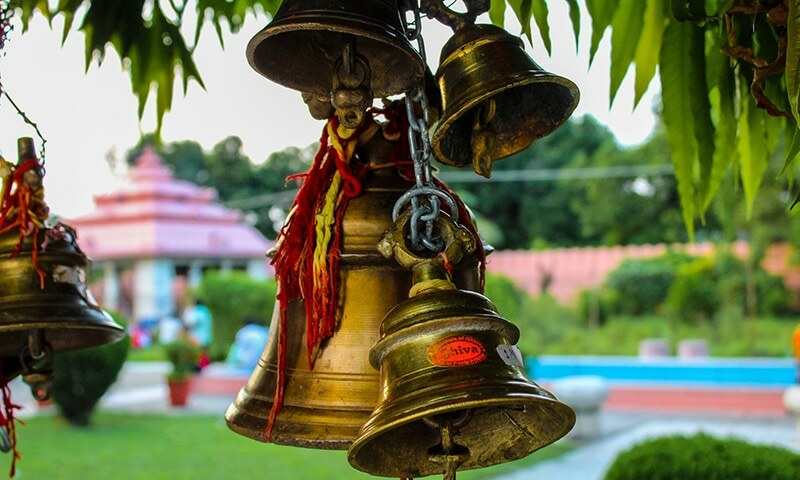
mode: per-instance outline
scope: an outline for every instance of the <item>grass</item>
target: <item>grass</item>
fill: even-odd
[[[93,426],[83,429],[72,427],[59,417],[37,417],[25,420],[25,425],[18,427],[18,444],[22,457],[17,466],[17,480],[33,479],[70,480],[81,478],[139,480],[210,480],[243,478],[364,480],[375,478],[352,469],[346,461],[346,452],[314,450],[259,443],[231,432],[222,417],[115,414],[100,412],[93,417]],[[528,466],[539,461],[560,455],[571,448],[569,442],[560,442],[519,461],[478,470],[459,472],[458,478],[464,480],[488,479],[502,472]],[[0,475],[7,471],[11,456],[3,454]]]

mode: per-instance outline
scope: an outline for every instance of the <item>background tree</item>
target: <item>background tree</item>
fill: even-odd
[[[569,5],[571,26],[577,40],[582,29],[591,27],[590,64],[607,29],[611,29],[610,98],[613,102],[624,78],[631,69],[635,76],[635,102],[639,101],[658,70],[660,76],[667,140],[671,150],[684,222],[691,238],[694,231],[694,218],[703,215],[718,191],[725,174],[734,165],[736,175],[740,177],[749,213],[768,167],[770,156],[782,143],[786,150],[783,170],[789,170],[800,149],[798,100],[800,96],[800,0],[585,0],[585,5],[573,0],[563,0]],[[272,15],[280,4],[279,0],[236,0],[156,1],[76,0],[53,3],[40,0],[9,0],[2,5],[22,12],[23,30],[36,11],[48,17],[64,16],[64,35],[77,28],[86,35],[86,61],[103,58],[109,45],[129,68],[133,91],[138,99],[140,117],[152,89],[155,93],[158,128],[172,101],[176,72],[180,72],[184,90],[189,80],[203,82],[191,55],[206,24],[213,26],[221,42],[224,24],[234,33],[240,28],[246,15],[262,11]],[[506,8],[510,8],[522,24],[522,33],[533,43],[534,35],[550,51],[550,30],[565,26],[550,24],[548,2],[541,0],[491,0],[489,14],[492,23],[504,25]],[[190,3],[196,20],[193,34],[182,28]],[[581,25],[581,9],[590,15],[591,25]]]

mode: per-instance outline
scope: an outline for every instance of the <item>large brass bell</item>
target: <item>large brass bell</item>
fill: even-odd
[[[544,70],[533,61],[525,51],[521,40],[496,26],[470,24],[459,28],[443,48],[436,77],[442,93],[443,114],[431,140],[434,155],[442,163],[457,166],[472,165],[477,173],[489,178],[493,162],[525,149],[535,140],[549,134],[567,120],[577,105],[580,91],[572,81]]]
[[[270,441],[279,444],[322,449],[347,449],[378,402],[379,374],[369,363],[369,349],[380,338],[380,321],[392,307],[405,298],[412,281],[410,272],[380,255],[374,247],[385,230],[390,227],[392,206],[411,184],[399,176],[395,168],[375,168],[365,177],[363,195],[351,200],[343,218],[343,245],[340,264],[340,323],[335,335],[322,344],[317,354],[313,369],[309,369],[305,347],[306,315],[301,301],[290,303],[287,325],[287,364],[284,403],[271,432]],[[265,441],[264,432],[273,403],[277,377],[278,312],[276,307],[268,343],[255,370],[225,414],[228,425],[235,432],[259,441]],[[391,144],[378,136],[360,149],[359,157],[374,165],[384,165],[389,161]],[[481,288],[474,257],[471,265],[457,272],[459,285],[471,289]]]
[[[500,316],[491,302],[481,294],[455,289],[437,259],[415,258],[402,244],[403,221],[383,239],[382,251],[391,252],[408,267],[413,263],[415,285],[410,298],[400,303],[387,314],[382,325],[382,338],[370,352],[372,366],[380,369],[381,395],[379,403],[350,449],[348,459],[353,467],[374,475],[393,477],[416,477],[445,472],[445,478],[455,478],[455,469],[474,469],[521,458],[565,435],[575,423],[574,411],[526,377],[521,355],[515,345],[519,337],[518,328]],[[436,221],[446,230],[449,219],[440,216]]]
[[[124,337],[125,331],[96,305],[85,283],[90,261],[78,247],[75,230],[60,223],[23,237],[14,229],[0,235],[0,306],[0,356],[3,362],[3,371],[8,379],[21,372],[37,397],[46,397],[51,354],[63,351],[85,348],[117,341]],[[26,137],[20,140],[20,160],[35,157],[32,140]]]
[[[324,97],[330,97],[332,90],[332,80],[337,73],[335,66],[348,45],[354,46],[354,53],[363,57],[373,70],[367,86],[373,97],[380,98],[406,91],[422,77],[424,68],[421,58],[406,38],[397,0],[284,0],[271,23],[253,37],[247,46],[247,58],[253,68],[268,79],[289,88]]]

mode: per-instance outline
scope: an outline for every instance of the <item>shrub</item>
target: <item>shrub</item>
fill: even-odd
[[[681,319],[698,322],[712,319],[720,306],[720,298],[717,279],[715,274],[713,261],[708,258],[700,258],[678,269],[678,275],[669,289],[667,296],[666,303],[669,310]]]
[[[212,271],[205,274],[201,282],[194,293],[209,309],[212,315],[212,341],[209,353],[213,359],[218,360],[225,358],[231,345],[235,339],[235,334],[242,326],[243,321],[247,318],[259,319],[263,324],[271,316],[274,305],[276,293],[276,283],[272,280],[256,280],[249,277],[246,273],[237,271],[227,272]]]
[[[63,416],[72,424],[78,426],[85,426],[89,425],[92,412],[101,398],[115,381],[126,359],[130,346],[130,338],[126,335],[122,340],[111,344],[67,352],[54,354],[52,394],[53,399]],[[128,325],[126,320],[122,315],[111,313],[117,323],[123,326]]]
[[[492,301],[500,314],[512,322],[519,318],[524,303],[528,297],[527,293],[519,288],[513,280],[501,274],[487,272],[484,291],[484,295]]]
[[[685,479],[721,480],[738,479],[781,480],[794,480],[800,477],[800,455],[779,447],[750,444],[741,440],[729,439],[717,439],[701,433],[690,437],[678,436],[663,437],[641,443],[622,453],[617,457],[605,476],[605,480],[662,480]]]
[[[698,320],[711,319],[720,314],[722,305],[728,314],[737,309],[743,313],[747,311],[747,281],[751,281],[754,294],[755,314],[773,315],[785,313],[788,308],[789,293],[781,278],[770,274],[758,266],[748,272],[746,263],[729,252],[722,252],[713,257],[700,258],[678,269],[678,275],[668,293],[667,305],[670,311],[676,314],[683,320]]]
[[[185,338],[179,338],[164,347],[167,358],[172,363],[172,368],[168,375],[168,379],[172,381],[180,381],[190,377],[196,373],[201,353],[200,347]]]
[[[603,325],[607,322],[609,315],[609,306],[612,302],[608,297],[608,293],[604,294],[598,289],[585,289],[580,291],[577,300],[577,312],[584,324],[593,327],[598,327]]]
[[[613,312],[630,315],[639,315],[656,312],[658,308],[665,300],[670,287],[675,279],[678,267],[691,261],[692,257],[682,253],[669,251],[657,257],[642,259],[625,259],[616,269],[609,273],[603,287],[608,293],[606,294],[610,300],[610,306]]]

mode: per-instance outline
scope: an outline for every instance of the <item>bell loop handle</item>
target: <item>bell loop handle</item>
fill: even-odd
[[[478,16],[489,11],[490,6],[490,0],[463,0],[467,8],[467,12],[461,13],[457,12],[446,6],[443,0],[422,0],[422,8],[428,18],[434,19],[456,31],[467,25],[474,24]]]

